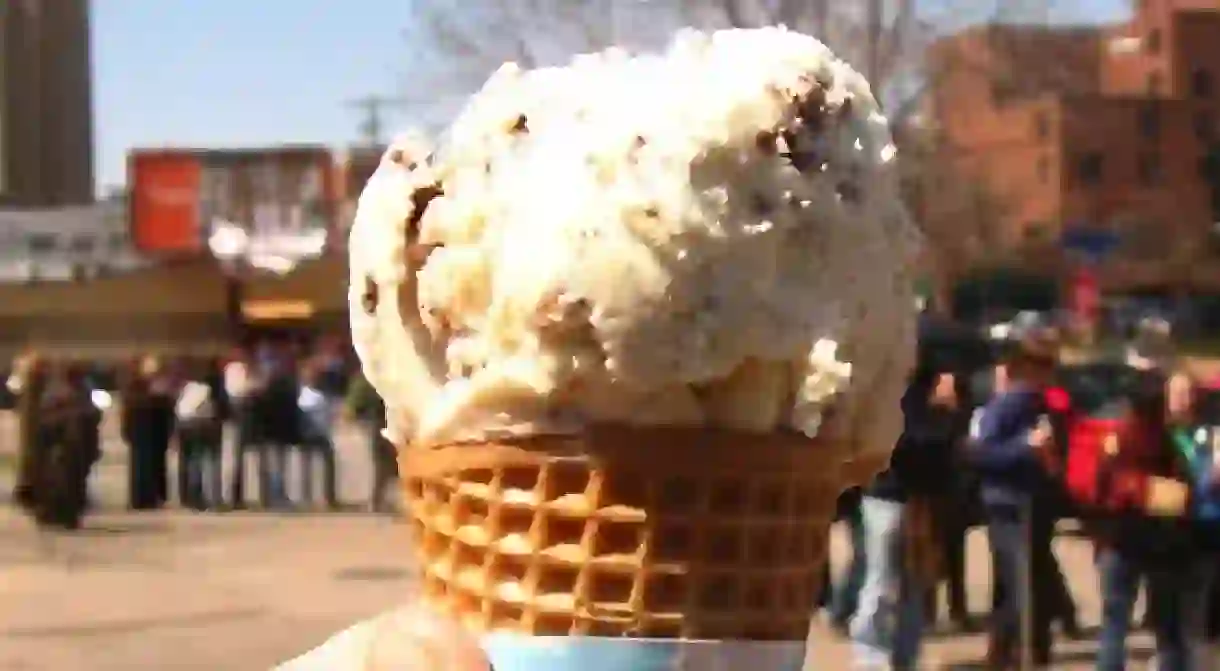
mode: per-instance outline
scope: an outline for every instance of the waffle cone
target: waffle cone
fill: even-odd
[[[579,436],[537,436],[524,439],[400,451],[400,464],[416,540],[424,599],[478,631],[508,630],[537,635],[581,635],[665,638],[805,641],[819,590],[837,494],[849,484],[839,467],[849,461],[837,445],[820,445],[793,433],[762,435],[704,430],[596,427]]]

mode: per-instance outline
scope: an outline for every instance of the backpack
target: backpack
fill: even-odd
[[[1066,418],[1063,429],[1065,448],[1063,476],[1066,493],[1071,502],[1083,514],[1113,512],[1115,488],[1123,484],[1116,481],[1119,452],[1124,440],[1139,439],[1132,433],[1131,406],[1134,399],[1163,388],[1163,379],[1153,375],[1136,375],[1119,383],[1117,389],[1091,394],[1098,397],[1083,399],[1080,407]]]
[[[1106,507],[1114,461],[1119,449],[1118,443],[1124,420],[1120,418],[1084,418],[1074,418],[1068,429],[1068,447],[1064,475],[1066,490],[1071,501],[1083,512],[1100,512]]]

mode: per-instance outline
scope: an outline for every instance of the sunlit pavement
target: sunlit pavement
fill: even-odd
[[[355,512],[257,512],[195,513],[176,510],[133,514],[122,511],[126,469],[121,447],[108,440],[108,454],[95,473],[93,486],[101,511],[88,518],[85,531],[70,535],[38,533],[13,509],[0,506],[0,669],[6,671],[79,669],[125,671],[136,668],[200,670],[263,670],[314,645],[353,622],[409,600],[412,591],[406,527],[387,517]],[[1087,627],[1097,621],[1098,601],[1090,546],[1080,539],[1062,538],[1058,547]],[[983,637],[939,631],[930,636],[925,655],[926,668],[975,668],[983,652]],[[341,490],[345,500],[356,503],[366,495],[369,472],[368,454],[358,432],[348,430],[340,441]],[[811,669],[849,669],[848,645],[817,624],[811,637]],[[971,538],[969,579],[974,610],[982,613],[989,595],[985,538],[977,532]],[[1093,642],[1059,642],[1057,669],[1092,669]],[[847,549],[841,533],[835,533],[834,553],[839,567]],[[1148,659],[1148,639],[1136,638],[1134,659]],[[0,474],[0,490],[7,492],[11,475]]]

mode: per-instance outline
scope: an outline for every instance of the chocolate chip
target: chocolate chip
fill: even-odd
[[[395,148],[391,149],[388,155],[388,159],[392,162],[401,164],[405,159],[405,152],[401,149]]]
[[[836,190],[837,194],[846,202],[853,203],[859,203],[861,198],[861,192],[859,186],[852,182],[842,182],[837,185]]]
[[[650,206],[643,211],[645,215],[651,218],[656,218],[660,216],[660,211],[658,207],[654,206]]]
[[[799,148],[798,136],[793,131],[785,131],[783,135],[790,151],[785,155],[795,168],[802,173],[821,169],[825,162],[817,151]]]
[[[371,276],[364,276],[364,287],[361,299],[361,305],[366,315],[372,316],[376,312],[379,302],[379,291],[378,286]]]
[[[647,145],[648,143],[646,139],[643,136],[637,135],[634,140],[634,144],[636,148],[641,148]]]
[[[767,130],[759,132],[756,136],[755,141],[756,148],[762,153],[766,155],[775,155],[777,151],[776,143],[778,139],[778,134],[774,131]]]
[[[774,204],[762,194],[758,193],[754,193],[751,197],[751,204],[754,211],[759,214],[766,215],[774,211]]]
[[[410,240],[418,234],[418,227],[430,202],[436,198],[444,195],[444,191],[440,184],[435,184],[417,188],[411,195],[413,210],[407,224],[407,235]]]
[[[524,114],[520,114],[511,129],[512,133],[529,133],[528,122],[528,117]]]

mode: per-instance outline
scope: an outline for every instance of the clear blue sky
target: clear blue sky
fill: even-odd
[[[409,51],[401,36],[411,13],[409,0],[93,0],[95,90],[99,186],[118,185],[125,181],[125,156],[128,148],[159,145],[198,146],[257,146],[286,142],[318,142],[340,146],[356,139],[361,116],[344,101],[374,93],[394,95],[408,71]],[[1114,17],[1122,0],[1050,0],[1070,7],[1073,18],[1084,16]]]

